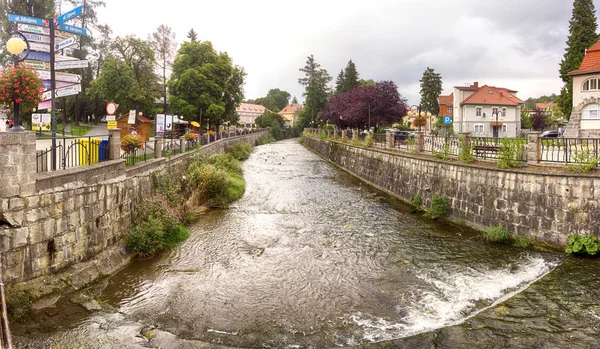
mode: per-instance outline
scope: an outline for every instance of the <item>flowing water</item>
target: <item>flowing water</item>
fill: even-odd
[[[36,311],[33,320],[26,324],[15,324],[13,330],[17,348],[309,348],[348,347],[360,345],[410,347],[516,347],[587,348],[600,346],[600,263],[592,260],[566,259],[559,253],[543,253],[479,242],[471,230],[425,219],[396,201],[366,186],[351,176],[332,166],[293,141],[284,141],[257,148],[243,166],[247,183],[246,195],[228,210],[212,210],[191,227],[192,235],[183,245],[157,258],[133,263],[117,274],[80,293],[63,297],[51,307]],[[81,300],[97,300],[102,309],[91,314],[80,306]]]

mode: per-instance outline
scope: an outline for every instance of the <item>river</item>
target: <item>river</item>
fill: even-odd
[[[305,149],[293,139],[258,147],[243,165],[247,186],[245,196],[228,209],[210,211],[191,227],[191,236],[184,244],[156,258],[136,262],[82,292],[62,297],[52,306],[36,311],[30,323],[12,325],[16,348],[320,348],[353,346],[426,348],[497,347],[528,348],[593,348],[600,346],[600,262],[485,243],[476,239],[474,230],[426,219],[401,203],[369,187]],[[80,305],[82,299],[93,303],[100,310],[90,313]]]

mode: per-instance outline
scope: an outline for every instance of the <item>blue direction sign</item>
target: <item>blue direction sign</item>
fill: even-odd
[[[444,120],[443,118],[444,124],[452,124],[452,117],[450,116],[444,116]]]
[[[61,24],[82,14],[83,12],[83,8],[84,7],[80,6],[58,17],[55,21],[55,25]]]
[[[35,51],[30,51],[28,57],[27,55],[27,59],[32,60],[46,62],[50,62],[50,53],[39,52]],[[25,57],[26,52],[24,52],[20,54],[21,58]]]
[[[88,35],[88,33],[87,29],[66,24],[61,24],[56,27],[56,29],[57,29],[75,34],[82,35]]]
[[[47,27],[49,26],[49,22],[47,19],[43,19],[34,17],[25,16],[13,14],[8,14],[8,20],[11,22],[21,23]]]

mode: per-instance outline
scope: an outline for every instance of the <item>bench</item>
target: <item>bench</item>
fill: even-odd
[[[498,153],[499,149],[499,145],[475,145],[473,148],[474,152],[477,157],[481,157],[480,156],[485,158],[490,153]]]

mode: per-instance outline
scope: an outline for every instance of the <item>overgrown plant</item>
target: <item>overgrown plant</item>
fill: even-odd
[[[417,152],[416,147],[416,142],[414,138],[410,137],[406,139],[406,143],[410,152],[415,153]]]
[[[422,198],[420,194],[417,194],[412,198],[411,203],[412,205],[416,207],[420,208],[422,204]]]
[[[247,143],[239,143],[237,144],[232,146],[227,149],[227,153],[230,154],[236,159],[240,161],[244,161],[244,160],[248,159],[253,150],[251,145]]]
[[[598,242],[596,237],[592,235],[588,236],[584,236],[570,235],[568,239],[568,243],[565,249],[566,254],[584,256],[597,256],[600,249],[600,243]]]
[[[500,168],[509,168],[518,167],[522,165],[520,161],[520,155],[521,151],[519,143],[508,139],[501,139],[499,148],[498,153],[497,166]]]
[[[479,238],[485,241],[492,242],[503,243],[509,241],[511,238],[511,236],[507,229],[501,226],[493,226],[488,228],[484,232],[479,233],[478,238]]]
[[[430,218],[435,219],[446,216],[449,206],[447,200],[443,197],[437,194],[433,194],[430,208],[425,214],[425,216]]]
[[[438,152],[434,152],[436,158],[442,160],[446,161],[450,159],[450,147],[448,143],[445,143],[442,148],[441,151]]]
[[[364,145],[368,147],[372,146],[373,142],[373,138],[370,134],[366,136],[364,143]]]
[[[597,166],[599,162],[599,158],[595,156],[592,151],[589,147],[586,147],[581,150],[583,151],[578,151],[573,157],[574,164],[567,164],[567,168],[573,172],[582,173],[586,173],[593,169]]]
[[[467,138],[463,136],[461,137],[460,138],[461,150],[460,152],[459,159],[465,162],[469,163],[474,161],[475,157],[473,151],[473,143],[471,142],[467,142]]]
[[[218,154],[210,157],[206,163],[199,163],[190,165],[186,177],[186,188],[193,192],[197,192],[202,202],[211,207],[222,208],[226,208],[234,201],[238,200],[243,196],[245,189],[245,182],[243,178],[241,164],[234,157],[229,154]]]
[[[530,239],[526,237],[516,237],[514,240],[514,246],[522,248],[528,248],[532,246],[532,243]]]

